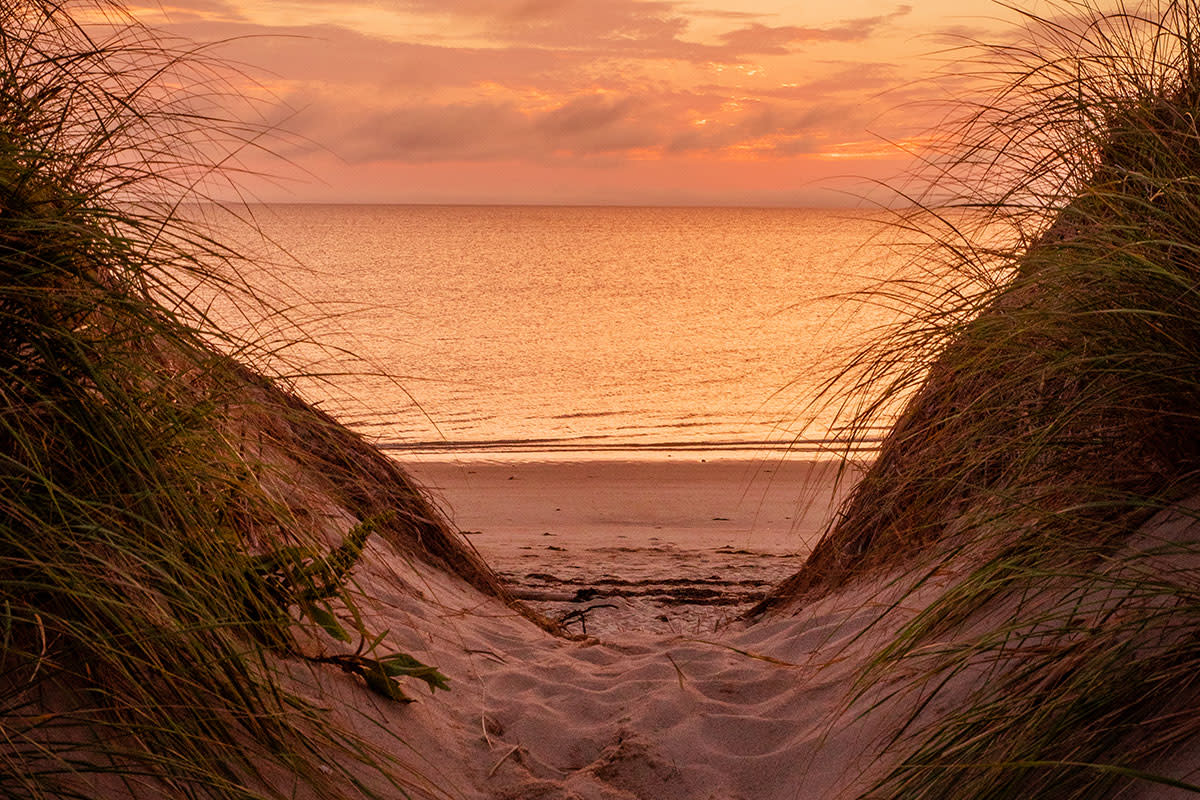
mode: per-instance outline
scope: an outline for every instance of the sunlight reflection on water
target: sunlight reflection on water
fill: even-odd
[[[833,411],[807,408],[823,383],[889,314],[839,297],[894,273],[901,261],[870,241],[880,230],[881,215],[841,210],[710,208],[327,206],[256,207],[254,216],[265,234],[306,268],[283,264],[249,277],[291,308],[290,316],[323,345],[323,350],[302,345],[292,353],[332,377],[299,381],[302,391],[387,447],[403,452],[511,451],[656,453],[742,450],[786,446],[800,436],[808,453],[836,434]],[[396,379],[363,374],[376,369]]]

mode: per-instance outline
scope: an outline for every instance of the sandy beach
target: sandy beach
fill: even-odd
[[[710,632],[757,601],[769,587],[796,571],[826,524],[836,503],[837,465],[829,462],[770,459],[675,460],[663,458],[657,460],[515,461],[487,460],[415,463],[408,466],[489,563],[506,580],[521,599],[574,631],[600,635],[618,630],[692,634]]]
[[[983,19],[968,5],[528,2],[287,4],[16,0],[0,8],[0,491],[0,798],[281,800],[1173,800],[1200,796],[1200,98],[1200,0],[1017,3]],[[271,152],[322,184],[309,190],[271,169]],[[912,42],[952,49],[912,61]]]

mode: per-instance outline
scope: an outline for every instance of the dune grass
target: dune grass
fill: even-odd
[[[406,700],[403,680],[446,689],[445,676],[388,646],[359,622],[347,578],[372,533],[457,571],[485,592],[502,593],[490,571],[468,553],[397,466],[327,418],[228,356],[255,350],[213,324],[193,298],[223,291],[256,300],[238,278],[236,258],[178,211],[235,170],[237,153],[260,145],[263,130],[217,112],[225,105],[229,74],[190,45],[172,46],[125,15],[117,3],[23,0],[0,7],[0,790],[5,797],[175,796],[180,797],[405,796],[406,786],[436,797],[439,788],[333,724],[326,713],[288,688],[285,663],[328,662],[386,698]],[[324,501],[338,504],[359,521],[347,530],[305,510],[293,481],[296,467],[321,475]]]
[[[1041,16],[1025,12],[1023,35],[1002,46],[971,49],[978,77],[994,81],[991,99],[973,106],[925,166],[930,198],[900,224],[935,231],[933,248],[922,256],[941,270],[933,279],[895,288],[917,302],[909,322],[856,364],[865,411],[854,423],[864,431],[900,396],[907,404],[873,464],[803,568],[760,608],[824,593],[850,580],[907,566],[912,589],[938,585],[937,598],[909,623],[863,675],[864,690],[904,667],[916,712],[886,749],[893,769],[864,795],[875,798],[1112,797],[1152,782],[1198,792],[1183,775],[1154,773],[1161,759],[1196,741],[1200,720],[1193,712],[1200,673],[1200,529],[1194,525],[1200,474],[1200,4],[1186,0],[1100,8],[1086,1],[1057,3]],[[966,691],[965,705],[945,700]]]

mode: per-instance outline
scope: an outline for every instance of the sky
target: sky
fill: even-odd
[[[338,202],[820,206],[855,204],[877,181],[894,182],[918,156],[937,115],[927,101],[945,96],[946,83],[927,79],[953,61],[945,49],[1003,29],[1004,9],[989,0],[852,0],[796,2],[769,0],[138,0],[133,9],[143,21],[171,35],[221,44],[214,52],[242,66],[244,90],[261,101],[262,118],[283,132],[269,146],[291,164],[277,181],[251,181],[254,195],[266,201]]]

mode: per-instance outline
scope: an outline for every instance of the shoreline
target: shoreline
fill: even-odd
[[[757,457],[753,459],[591,460],[496,460],[407,462],[404,467],[426,489],[516,596],[548,616],[589,635],[632,630],[663,633],[705,633],[740,615],[777,583],[796,571],[819,537],[838,500],[853,483],[848,477],[835,493],[838,462]]]
[[[872,437],[859,440],[850,445],[838,438],[779,441],[689,441],[683,440],[641,443],[594,440],[574,441],[545,439],[480,441],[374,442],[376,448],[399,460],[428,460],[435,462],[494,460],[506,463],[520,461],[588,462],[602,460],[631,461],[691,460],[712,461],[753,461],[787,459],[838,463],[849,457],[872,460],[882,438]]]

